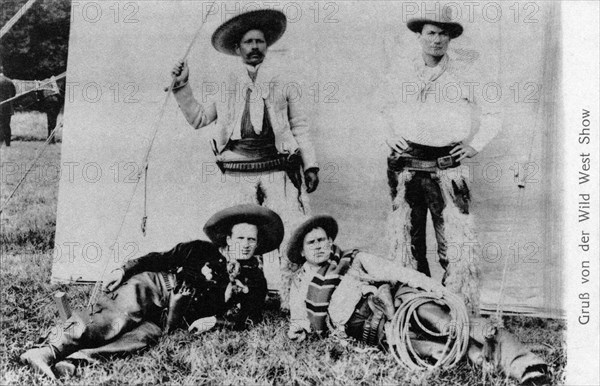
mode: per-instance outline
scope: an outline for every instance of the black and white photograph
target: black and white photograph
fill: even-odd
[[[593,385],[599,384],[599,154],[598,121],[600,4],[590,1],[400,1],[2,0],[0,22],[0,384],[37,384],[418,385]]]

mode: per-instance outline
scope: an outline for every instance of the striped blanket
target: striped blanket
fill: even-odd
[[[352,250],[344,253],[339,247],[335,246],[332,256],[329,261],[322,266],[314,277],[309,285],[306,301],[307,314],[313,329],[318,332],[322,332],[327,330],[327,325],[326,320],[329,303],[332,295],[334,291],[339,284],[343,275],[347,272],[358,250]]]

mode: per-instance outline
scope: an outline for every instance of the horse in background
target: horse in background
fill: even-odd
[[[43,80],[23,80],[13,79],[17,95],[28,92],[22,96],[17,98],[14,102],[14,107],[16,111],[39,111],[45,113],[47,118],[47,137],[49,137],[56,126],[58,116],[64,108],[66,82],[65,78],[58,79],[50,78]],[[52,138],[50,143],[54,143],[56,139]]]

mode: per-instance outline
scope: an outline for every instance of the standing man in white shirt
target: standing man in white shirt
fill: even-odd
[[[274,69],[265,59],[268,50],[285,32],[287,21],[285,14],[276,10],[258,10],[240,14],[222,24],[212,35],[212,44],[217,51],[228,55],[239,56],[242,63],[238,70],[227,74],[221,85],[225,87],[213,101],[201,104],[195,99],[191,88],[188,84],[189,70],[186,62],[180,60],[171,71],[176,80],[173,92],[181,110],[192,128],[199,129],[215,121],[216,133],[211,143],[217,164],[223,174],[214,182],[222,185],[222,192],[210,205],[226,207],[234,204],[249,203],[264,205],[280,214],[284,222],[286,233],[293,229],[309,215],[308,199],[306,194],[315,191],[319,182],[318,175],[319,169],[314,148],[311,141],[308,122],[294,87],[288,87],[293,81],[285,74]],[[279,270],[274,263],[279,263],[279,256],[265,256],[265,270],[276,271],[274,276],[279,276]],[[285,275],[289,264],[284,258],[280,263]],[[287,306],[287,294],[282,293],[282,306]],[[268,280],[273,278],[266,272]],[[282,245],[285,250],[285,239]]]
[[[415,18],[408,20],[407,27],[416,34],[422,50],[414,59],[398,64],[390,81],[392,103],[385,110],[392,134],[386,141],[392,151],[388,159],[388,177],[393,203],[389,226],[392,238],[392,255],[430,277],[430,269],[427,261],[426,232],[427,213],[430,213],[435,231],[439,261],[445,271],[443,283],[454,292],[462,294],[472,312],[477,313],[479,304],[479,270],[474,252],[476,241],[472,219],[469,215],[470,194],[466,181],[457,168],[462,160],[475,156],[499,131],[501,124],[500,117],[491,104],[475,95],[482,85],[473,79],[470,71],[447,54],[450,41],[462,35],[463,27],[452,18],[452,9],[444,7],[432,18]],[[473,130],[473,122],[480,121],[479,130]]]

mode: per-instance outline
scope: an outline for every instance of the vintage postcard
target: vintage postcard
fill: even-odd
[[[1,187],[2,381],[9,384],[38,383],[51,379],[77,383],[262,384],[599,385],[599,165],[599,4],[591,1],[205,1],[11,0],[2,4],[0,39]]]

